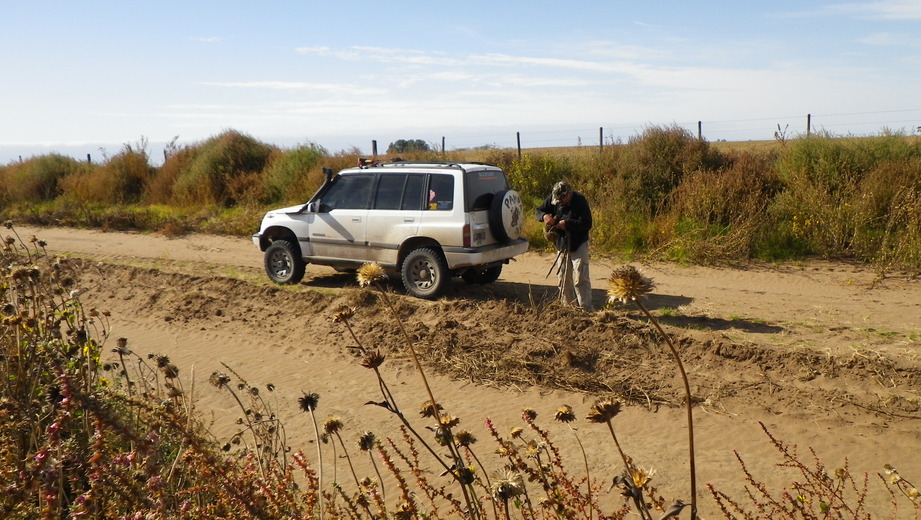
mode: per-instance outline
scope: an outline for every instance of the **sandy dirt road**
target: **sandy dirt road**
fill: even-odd
[[[667,264],[635,264],[658,285],[645,302],[687,350],[689,372],[702,401],[695,407],[700,511],[709,518],[718,516],[704,486],[708,482],[735,495],[741,493],[740,467],[733,452],[738,451],[756,475],[779,487],[798,476],[777,470],[779,459],[759,424],[787,443],[813,448],[831,470],[848,462],[851,472],[869,472],[876,487],[872,507],[888,513],[888,500],[876,475],[888,461],[921,483],[921,324],[921,288],[918,281],[895,273],[879,281],[872,270],[856,265],[820,261],[780,266],[752,265],[739,268],[685,267]],[[285,420],[291,445],[311,452],[312,430],[295,402],[304,391],[321,394],[320,413],[343,416],[351,433],[394,423],[381,411],[363,404],[375,397],[373,380],[347,353],[348,339],[329,319],[333,307],[360,290],[352,276],[309,265],[306,280],[294,290],[278,290],[266,282],[260,253],[248,239],[203,235],[168,238],[160,235],[51,228],[16,227],[24,240],[33,235],[47,242],[48,252],[91,259],[101,267],[85,275],[84,303],[112,312],[109,334],[128,338],[135,351],[168,354],[196,384],[201,407],[219,436],[233,432],[234,404],[206,383],[210,372],[229,366],[249,380],[275,384],[278,412]],[[499,282],[482,288],[454,281],[442,302],[419,303],[412,318],[420,322],[419,336],[442,348],[447,333],[453,342],[477,345],[480,338],[500,330],[506,343],[565,345],[568,337],[590,343],[610,342],[613,319],[642,322],[636,311],[621,305],[546,331],[546,339],[527,325],[545,318],[528,311],[528,302],[551,296],[556,282],[545,277],[552,262],[551,256],[530,252],[505,268]],[[549,423],[557,406],[570,403],[581,417],[597,395],[575,389],[518,384],[478,384],[439,372],[431,374],[433,392],[484,442],[489,442],[481,422],[488,417],[507,430],[520,424],[521,409],[531,406]],[[627,405],[616,422],[625,449],[644,467],[655,467],[658,487],[667,498],[687,497],[687,446],[682,407]],[[594,474],[616,473],[618,465],[608,432],[583,422],[578,429],[584,443],[591,446],[589,461]],[[410,364],[397,362],[385,366],[407,408],[414,409],[427,398]],[[378,314],[356,324],[367,341],[391,341],[386,318]],[[602,307],[608,275],[618,263],[594,258],[592,268],[596,305]],[[558,425],[558,441],[574,465],[580,458],[569,432]],[[665,370],[648,376],[675,379]]]

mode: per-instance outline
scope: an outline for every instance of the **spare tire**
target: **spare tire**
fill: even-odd
[[[490,208],[488,219],[489,226],[496,239],[501,242],[516,240],[521,236],[523,225],[523,210],[521,197],[516,191],[508,189],[497,192],[494,196]]]

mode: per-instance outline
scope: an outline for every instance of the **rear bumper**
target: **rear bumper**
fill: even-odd
[[[529,246],[527,239],[521,238],[514,241],[478,248],[443,248],[448,267],[452,269],[503,263],[508,260],[527,251]]]

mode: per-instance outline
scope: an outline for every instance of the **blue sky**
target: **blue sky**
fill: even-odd
[[[123,144],[148,140],[154,160],[159,146],[177,136],[180,144],[197,142],[230,129],[285,147],[312,141],[334,152],[355,147],[369,154],[371,139],[382,149],[397,139],[422,139],[451,149],[482,145],[515,146],[518,131],[524,147],[598,145],[600,127],[605,141],[626,141],[650,125],[681,125],[696,133],[699,120],[707,140],[771,140],[778,124],[792,135],[804,132],[808,113],[815,127],[835,134],[875,135],[885,128],[917,133],[921,116],[921,0],[839,1],[545,1],[479,1],[450,2],[161,0],[157,2],[43,0],[0,0],[0,50],[3,70],[0,85],[0,163],[54,151],[78,157],[117,152]]]

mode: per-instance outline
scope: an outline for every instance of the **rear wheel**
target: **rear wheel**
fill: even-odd
[[[299,283],[302,280],[306,270],[306,264],[300,255],[299,249],[293,244],[286,240],[276,240],[265,250],[264,263],[265,270],[269,278],[274,282],[282,285]]]
[[[465,271],[462,275],[463,280],[470,284],[487,284],[495,282],[501,274],[502,266],[498,264],[498,266],[489,267],[484,269],[472,269]]]
[[[436,299],[444,289],[450,278],[448,266],[442,254],[433,248],[420,248],[409,253],[403,262],[401,270],[401,275],[404,286],[410,295],[425,299]]]

